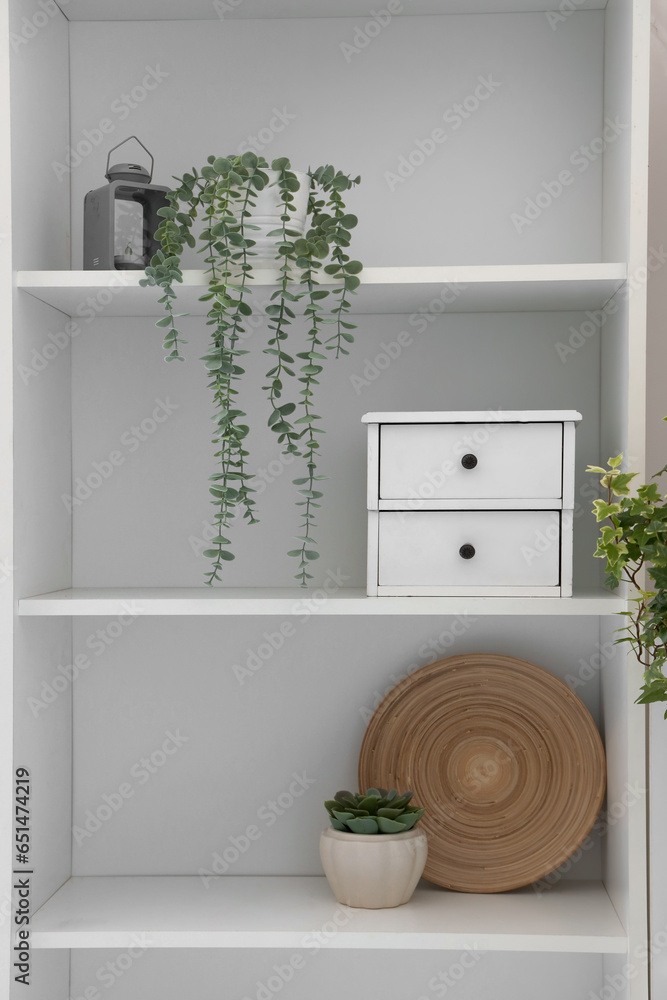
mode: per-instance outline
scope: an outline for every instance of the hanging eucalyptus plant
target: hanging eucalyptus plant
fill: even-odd
[[[176,178],[177,186],[167,195],[168,207],[158,210],[162,220],[156,235],[161,247],[140,283],[160,286],[165,314],[156,325],[165,329],[164,344],[167,362],[183,360],[182,346],[185,342],[178,328],[183,313],[174,312],[178,284],[183,280],[181,261],[186,245],[203,254],[209,286],[200,300],[207,303],[207,324],[211,327],[210,343],[204,360],[215,407],[213,442],[218,469],[210,478],[209,488],[215,508],[216,533],[204,555],[212,561],[206,583],[220,581],[224,563],[235,558],[226,531],[239,515],[252,524],[258,521],[245,440],[249,431],[245,413],[237,406],[238,383],[244,375],[242,346],[248,318],[253,315],[252,294],[254,246],[252,212],[257,194],[272,182],[267,170],[277,172],[275,181],[281,205],[280,227],[267,234],[275,239],[275,258],[279,265],[279,280],[267,308],[269,337],[263,352],[271,359],[264,388],[268,402],[268,423],[285,455],[302,457],[305,473],[295,480],[300,511],[298,546],[287,553],[299,561],[295,576],[304,587],[312,577],[308,565],[319,557],[314,537],[315,519],[323,494],[319,486],[325,476],[318,474],[319,435],[324,432],[314,408],[315,391],[327,357],[349,354],[346,345],[353,342],[350,295],[359,287],[362,265],[346,253],[357,218],[345,210],[344,193],[360,182],[328,165],[308,172],[308,227],[303,235],[294,227],[295,195],[301,185],[287,158],[278,158],[271,163],[249,151],[240,156],[209,157],[205,166]],[[306,315],[306,339],[297,352],[288,342],[298,309]],[[284,400],[291,380],[299,398]],[[201,219],[198,235],[194,224],[199,215]]]

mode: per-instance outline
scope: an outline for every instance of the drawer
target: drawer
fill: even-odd
[[[524,587],[557,588],[560,582],[560,548],[561,516],[559,511],[482,510],[478,511],[395,511],[379,513],[379,539],[378,582],[380,587],[457,588],[463,593],[468,588]]]
[[[558,499],[562,497],[563,423],[403,424],[381,424],[379,493],[380,499],[470,499],[479,498],[502,499]]]

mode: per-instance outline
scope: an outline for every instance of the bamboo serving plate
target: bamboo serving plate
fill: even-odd
[[[564,683],[537,665],[507,656],[476,654],[444,658],[411,674],[391,691],[372,717],[363,741],[359,764],[359,788],[364,789],[377,786],[415,791],[413,802],[427,809],[420,825],[428,835],[429,851],[424,877],[436,884],[456,891],[490,893],[514,889],[539,880],[565,862],[588,836],[601,807],[605,792],[605,756],[598,730],[585,705]]]

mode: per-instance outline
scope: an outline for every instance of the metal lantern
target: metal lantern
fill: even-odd
[[[154,157],[135,135],[113,148],[108,154],[106,176],[109,184],[86,194],[84,206],[84,269],[89,270],[144,270],[149,264],[151,258],[158,248],[154,235],[161,220],[157,213],[160,208],[169,205],[165,197],[170,188],[152,184]],[[137,163],[120,163],[110,166],[111,153],[134,138],[150,157],[150,170]]]

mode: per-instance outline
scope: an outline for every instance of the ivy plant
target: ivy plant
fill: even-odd
[[[303,474],[295,480],[299,518],[298,545],[287,553],[298,561],[295,576],[303,587],[313,578],[309,565],[318,558],[315,521],[323,497],[319,464],[321,418],[315,411],[316,390],[327,358],[347,355],[355,325],[349,321],[350,297],[359,286],[362,264],[347,253],[357,218],[346,210],[345,193],[361,181],[326,165],[308,172],[309,190],[306,232],[294,229],[295,193],[301,185],[287,158],[275,159],[271,164],[251,152],[223,157],[209,156],[206,165],[176,178],[177,184],[167,195],[168,206],[159,210],[162,221],[155,236],[161,245],[141,283],[159,286],[165,315],[156,324],[163,329],[166,362],[182,361],[184,339],[178,327],[183,314],[174,311],[183,277],[181,262],[186,246],[202,253],[208,285],[200,300],[206,302],[210,341],[203,359],[215,409],[213,439],[217,468],[209,480],[216,532],[204,554],[211,561],[206,583],[220,582],[224,564],[234,559],[227,530],[240,516],[252,525],[258,521],[246,441],[249,431],[246,414],[239,406],[239,385],[245,374],[243,358],[248,319],[253,315],[254,248],[252,213],[257,193],[274,183],[282,206],[279,228],[272,232],[280,277],[265,311],[269,336],[263,348],[269,365],[266,375],[267,422],[283,454],[302,458]],[[305,313],[306,337],[299,345],[293,328],[298,312]]]
[[[622,582],[628,583],[634,596],[630,598],[632,609],[619,613],[627,619],[617,643],[629,643],[638,661],[644,668],[643,685],[637,703],[667,702],[667,677],[663,671],[667,657],[667,497],[662,496],[655,481],[631,490],[631,484],[637,473],[621,472],[623,455],[609,459],[607,469],[589,465],[588,471],[600,474],[606,497],[594,500],[594,512],[601,527],[595,556],[606,561],[606,585],[616,590]],[[653,585],[645,590],[644,574]],[[667,471],[666,466],[652,478],[657,479]]]

